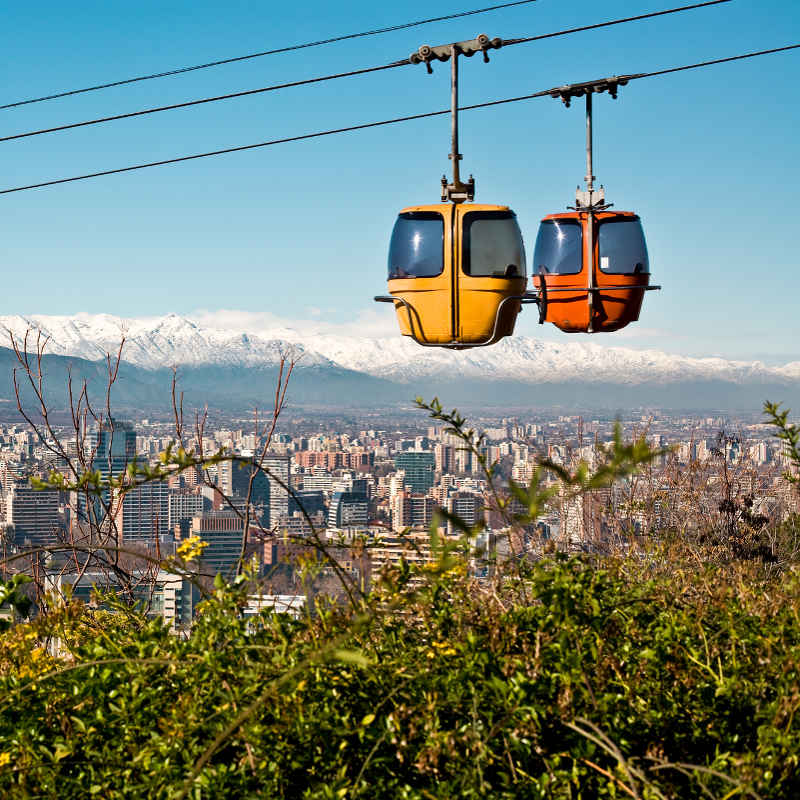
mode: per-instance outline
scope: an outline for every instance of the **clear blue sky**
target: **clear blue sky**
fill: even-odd
[[[386,245],[397,209],[411,203],[438,202],[439,178],[448,165],[448,119],[427,120],[0,197],[0,255],[4,276],[0,314],[100,312],[131,316],[227,309],[346,324],[364,315],[392,313],[385,307],[373,308],[372,295],[384,292]],[[645,223],[654,277],[665,289],[649,295],[639,324],[601,339],[610,345],[652,346],[672,352],[779,360],[800,359],[800,260],[797,256],[800,110],[797,91],[800,50],[748,61],[632,83],[615,102],[605,95],[596,100],[596,174],[617,208],[637,210]],[[486,0],[411,0],[402,4],[303,2],[86,2],[71,4],[47,0],[5,8],[0,36],[4,66],[1,103],[63,89],[477,7]],[[438,65],[433,76],[411,67],[0,145],[1,187],[447,107],[448,66]],[[462,103],[478,102],[615,74],[644,71],[800,42],[800,11],[795,0],[735,0],[731,4],[500,50],[487,66],[478,58],[462,61]],[[0,112],[3,134],[406,58],[421,43],[443,43],[476,35],[524,36],[670,7],[675,0],[614,0],[607,2],[541,0],[531,5]],[[530,254],[540,218],[569,204],[584,173],[582,109],[545,98],[462,115],[463,169],[476,175],[479,201],[509,204],[517,211]],[[567,337],[550,326],[538,327],[527,310],[517,331],[556,340]]]

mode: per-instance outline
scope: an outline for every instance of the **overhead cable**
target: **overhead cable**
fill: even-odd
[[[673,9],[643,14],[615,20],[567,29],[555,32],[520,38],[504,40],[503,45],[504,46],[543,40],[560,36],[598,29],[619,24],[647,19],[682,11],[690,10],[729,2],[733,0],[711,0],[707,2],[702,2]]]
[[[736,56],[722,58],[703,62],[644,73],[635,75],[634,78],[642,78],[653,77],[683,71],[746,59],[758,56],[772,54],[800,48],[800,43]]]
[[[538,0],[517,0],[482,8],[445,15],[354,33],[258,52],[222,59],[200,64],[119,80],[78,89],[64,91],[44,96],[4,104],[0,106],[0,110],[106,89],[138,82],[177,75],[257,58],[321,46],[338,42],[378,35],[422,26],[428,24],[466,17],[533,3]]]
[[[231,153],[238,152],[367,129],[449,114],[451,110],[445,109],[355,125],[222,149],[107,170],[0,190],[1,195],[139,170]],[[654,71],[620,76],[616,76],[615,80],[628,82],[634,80],[658,76],[676,72],[695,69],[792,50],[800,48],[800,43],[786,46]],[[558,96],[563,87],[555,87],[525,95],[458,107],[460,112],[513,103],[548,96]]]
[[[109,122],[210,103],[290,88],[385,70],[408,65],[408,59],[383,65],[316,77],[254,89],[231,93],[129,112],[121,114],[72,123],[0,137],[1,142],[47,134],[65,130],[96,125]]]
[[[85,127],[173,110],[291,88],[386,70],[408,65],[413,63],[409,58],[386,64],[263,87],[134,111],[19,133],[0,137],[0,143],[73,129]],[[592,29],[611,26],[731,2],[731,0],[707,0],[707,1],[631,17],[608,21],[589,26],[564,30],[538,36],[503,41],[503,47],[542,39],[568,35]]]

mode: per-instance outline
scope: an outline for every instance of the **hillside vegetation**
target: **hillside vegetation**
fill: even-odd
[[[769,581],[752,565],[702,566],[693,552],[662,548],[598,565],[582,559],[553,558],[534,565],[499,592],[482,590],[464,575],[457,555],[444,553],[417,590],[407,590],[408,569],[366,599],[360,614],[322,606],[314,616],[296,622],[283,615],[264,616],[256,629],[236,612],[245,597],[236,587],[221,587],[207,600],[191,636],[185,641],[170,634],[161,623],[128,611],[114,616],[75,604],[4,633],[0,647],[0,790],[5,797],[295,797],[299,798],[606,797],[798,797],[800,626],[800,574],[795,566]],[[69,649],[64,659],[48,657],[41,643],[54,635]]]
[[[158,620],[112,596],[100,595],[93,607],[55,597],[45,612],[28,622],[24,578],[8,581],[0,604],[14,612],[0,638],[0,795],[37,798],[570,798],[791,798],[800,796],[800,565],[792,559],[766,559],[756,550],[742,558],[735,548],[663,536],[632,541],[621,552],[576,556],[555,554],[491,565],[490,578],[477,580],[469,569],[474,531],[452,519],[463,531],[460,541],[442,540],[433,533],[433,561],[386,571],[368,595],[355,591],[346,603],[320,597],[301,619],[265,612],[255,619],[240,614],[254,577],[246,565],[231,584],[217,578],[188,637],[175,636]],[[516,523],[530,522],[556,490],[583,494],[634,471],[654,456],[642,441],[627,446],[618,438],[594,472],[582,464],[573,473],[545,463],[526,487],[511,487],[524,510]],[[775,407],[768,407],[781,435],[797,458],[798,432]],[[463,419],[434,403],[425,408],[470,442]],[[542,481],[547,470],[560,478],[556,488]],[[185,548],[182,565],[189,569],[193,554]]]

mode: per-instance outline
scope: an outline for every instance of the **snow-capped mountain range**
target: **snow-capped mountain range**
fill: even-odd
[[[28,332],[28,350],[35,350],[34,339],[39,334],[48,337],[47,353],[97,360],[117,351],[124,334],[123,360],[148,370],[176,366],[250,367],[275,365],[283,351],[300,355],[303,367],[339,368],[398,383],[412,383],[416,380],[448,376],[464,380],[501,381],[529,384],[581,382],[632,385],[697,381],[719,381],[732,384],[761,383],[793,385],[800,380],[800,360],[776,368],[759,362],[732,361],[719,358],[693,358],[651,350],[637,350],[598,343],[572,342],[554,343],[523,336],[508,338],[491,347],[457,352],[436,348],[424,349],[403,337],[365,338],[282,327],[249,331],[224,329],[201,325],[187,317],[171,314],[156,318],[125,319],[109,315],[80,313],[73,316],[0,316],[0,345],[10,348],[12,334],[19,343]]]

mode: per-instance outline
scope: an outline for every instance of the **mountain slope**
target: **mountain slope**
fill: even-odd
[[[181,367],[177,372],[178,386],[187,412],[207,406],[228,410],[271,409],[279,372],[276,365],[239,366],[209,365]],[[290,405],[329,407],[358,406],[373,403],[388,405],[412,400],[408,392],[398,393],[396,384],[336,367],[298,365],[293,372],[287,397]],[[108,376],[107,363],[69,356],[45,355],[42,360],[45,398],[49,409],[58,417],[69,409],[68,381],[72,379],[73,397],[77,398],[84,381],[94,410],[103,414]],[[112,408],[118,412],[171,414],[173,369],[147,369],[122,362],[112,393]],[[23,405],[30,415],[37,416],[38,403],[13,351],[0,346],[0,416],[5,419],[18,417],[13,375],[15,369]]]
[[[0,317],[0,329],[6,330],[0,344],[8,346],[8,330],[19,340],[29,331],[38,331],[49,337],[48,352],[95,360],[117,350],[124,334],[123,360],[149,370],[177,365],[205,366],[212,365],[239,366],[274,365],[285,351],[301,355],[303,366],[338,367],[398,382],[445,375],[469,379],[509,380],[530,383],[574,381],[613,383],[667,382],[697,380],[794,382],[800,378],[800,361],[780,367],[769,367],[760,362],[731,361],[718,358],[693,358],[649,350],[643,351],[591,342],[546,342],[522,336],[505,339],[493,347],[461,351],[421,348],[407,338],[361,338],[281,328],[249,332],[203,327],[188,318],[172,314],[159,318],[124,319],[107,315],[78,314],[72,317],[35,315]]]
[[[30,350],[38,334],[48,338],[47,353],[92,362],[117,351],[124,334],[123,359],[140,396],[149,395],[151,383],[163,387],[174,366],[180,366],[181,386],[201,403],[239,407],[257,404],[262,407],[273,386],[282,353],[299,358],[291,393],[296,401],[317,405],[366,405],[377,402],[408,402],[417,394],[439,394],[450,402],[519,405],[610,406],[620,408],[643,404],[698,408],[707,406],[757,409],[766,397],[789,400],[800,393],[800,361],[774,368],[759,362],[732,361],[718,358],[692,358],[655,351],[609,346],[605,342],[547,342],[521,336],[504,340],[492,347],[461,351],[422,348],[405,337],[364,338],[277,326],[253,331],[217,329],[174,314],[158,318],[124,319],[108,315],[79,314],[69,317],[36,315],[0,317],[0,345],[9,343],[11,333],[19,343],[27,331]]]

